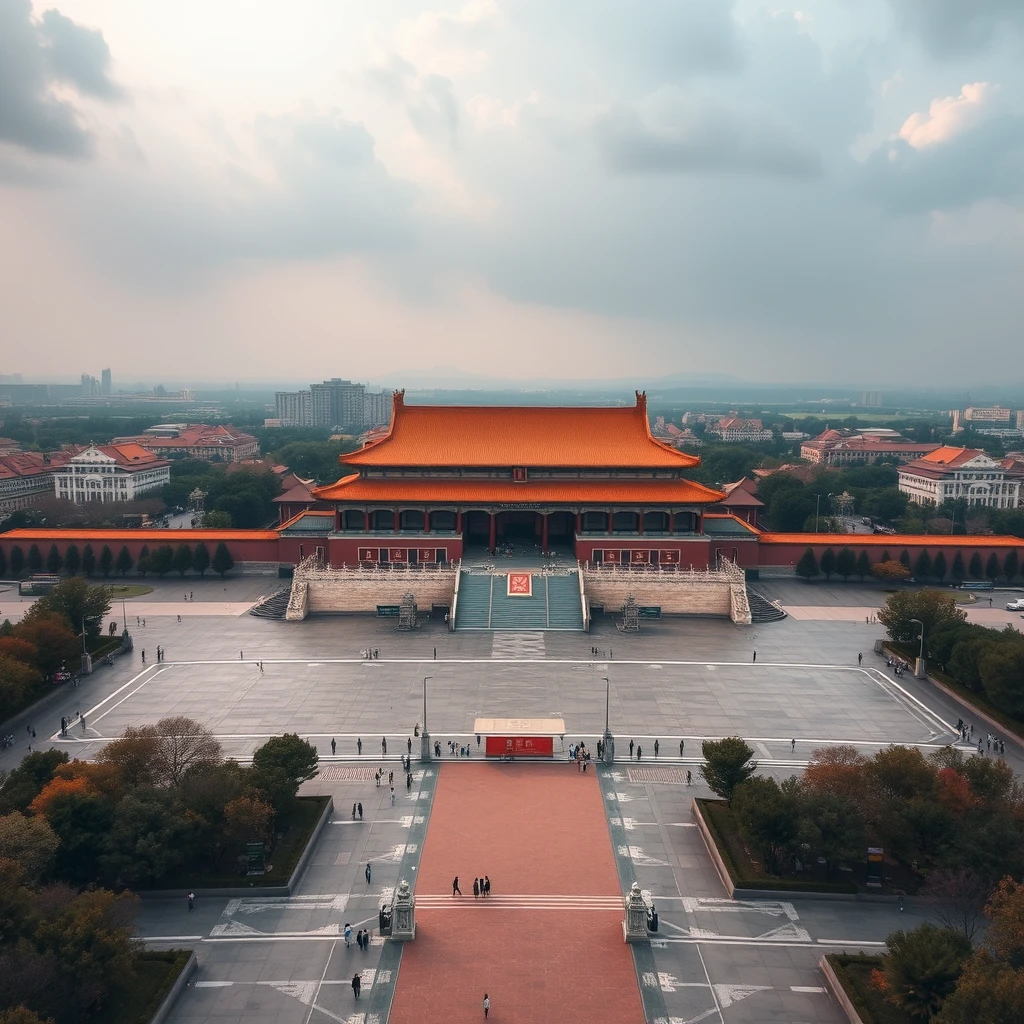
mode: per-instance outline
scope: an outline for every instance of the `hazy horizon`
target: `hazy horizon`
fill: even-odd
[[[748,382],[894,389],[983,386],[995,380],[1024,381],[1020,351],[1024,238],[1024,8],[993,0],[931,4],[916,0],[870,0],[854,5],[814,0],[789,8],[739,0],[658,0],[632,6],[606,0],[461,0],[434,3],[302,0],[291,3],[146,5],[128,0],[0,0],[0,297],[4,314],[1,373],[51,380],[112,368],[117,381],[314,381],[333,376],[385,384],[452,374],[511,383],[656,381],[673,374]]]

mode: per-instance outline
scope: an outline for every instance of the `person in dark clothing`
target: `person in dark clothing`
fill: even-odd
[[[489,896],[491,889],[491,884],[488,876],[485,875],[484,880],[484,891],[485,895]]]
[[[474,878],[473,888],[474,898],[479,897],[480,891],[480,883],[478,878]]]
[[[452,887],[452,895],[455,896],[456,894],[461,896],[462,894],[461,890],[459,886],[459,879],[457,875],[453,880]]]
[[[363,807],[360,801],[357,805],[359,819],[363,821]]]
[[[351,983],[354,994],[354,998],[358,999],[360,995],[361,987],[360,973],[356,972],[353,977]]]
[[[631,739],[629,745],[630,759],[632,759],[634,751],[634,747],[635,745],[633,740]]]
[[[336,740],[332,737],[331,743],[332,755],[336,755]]]
[[[641,760],[642,754],[642,748],[638,745],[636,749],[636,758],[638,762]]]

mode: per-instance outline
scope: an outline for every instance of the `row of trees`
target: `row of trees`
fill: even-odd
[[[150,552],[148,545],[142,546],[137,562],[125,544],[115,557],[109,545],[102,545],[98,558],[92,545],[87,543],[81,551],[76,544],[71,544],[61,553],[56,544],[52,544],[45,558],[37,544],[32,544],[26,554],[19,545],[12,546],[9,558],[0,547],[0,577],[9,573],[18,579],[26,574],[34,575],[43,571],[56,575],[62,572],[74,577],[80,572],[89,578],[98,572],[106,579],[113,573],[123,577],[133,570],[145,577],[150,571],[161,577],[175,570],[182,576],[191,570],[202,576],[211,568],[222,576],[233,568],[234,562],[224,541],[218,543],[212,558],[205,543],[199,542],[193,549],[189,544],[163,545]]]
[[[7,620],[0,624],[0,721],[4,721],[43,693],[52,674],[82,651],[81,630],[84,626],[87,641],[94,642],[102,632],[102,622],[110,608],[110,592],[106,587],[90,585],[80,577],[63,581],[47,595],[33,603],[26,615],[16,625]]]
[[[5,834],[23,837],[18,842],[34,849],[33,877],[80,886],[99,884],[115,888],[151,886],[193,874],[230,873],[238,862],[244,875],[245,845],[252,841],[272,842],[276,826],[292,812],[300,783],[314,777],[318,769],[317,749],[294,734],[272,738],[256,751],[250,767],[223,758],[219,742],[204,726],[184,716],[161,719],[156,725],[130,728],[106,746],[94,762],[70,761],[63,751],[49,750],[28,754],[0,791],[0,857]]]
[[[917,643],[922,629],[914,619],[923,623],[926,656],[960,684],[984,697],[998,708],[1015,717],[1024,718],[1024,635],[1010,625],[1000,630],[967,622],[966,613],[958,607],[951,596],[938,591],[892,593],[879,613],[879,619],[894,642],[907,645]]]
[[[797,860],[822,857],[830,878],[842,863],[863,863],[867,846],[881,846],[892,860],[921,877],[940,869],[963,870],[991,884],[1004,875],[1024,872],[1024,794],[1007,763],[994,758],[966,757],[956,748],[946,747],[925,758],[916,747],[890,746],[869,759],[847,745],[816,749],[803,776],[782,782],[757,775],[752,750],[742,739],[705,742],[702,773],[712,790],[729,801],[742,834],[769,874],[785,874]]]
[[[197,488],[206,494],[207,524],[221,528],[259,528],[276,519],[276,510],[273,500],[280,492],[280,479],[265,466],[232,466],[191,458],[172,461],[170,482],[162,490],[162,497],[169,507],[187,507],[190,493]]]
[[[862,580],[871,575],[887,580],[915,578],[921,580],[931,579],[940,582],[948,579],[961,582],[967,579],[995,581],[1003,577],[1010,583],[1019,577],[1023,567],[1017,549],[1010,549],[1002,559],[993,551],[984,563],[979,552],[974,552],[965,568],[962,552],[958,548],[949,566],[945,553],[940,549],[933,558],[926,549],[922,549],[913,563],[907,549],[903,549],[897,559],[893,559],[888,550],[884,550],[879,561],[873,564],[866,550],[862,549],[858,554],[848,547],[841,548],[838,553],[831,548],[825,548],[819,560],[812,548],[808,547],[796,565],[795,573],[808,581],[822,575],[829,581],[835,574],[846,580],[854,576]]]

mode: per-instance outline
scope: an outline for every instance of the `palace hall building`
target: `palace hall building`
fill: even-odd
[[[421,406],[404,404],[404,392],[396,392],[390,428],[384,437],[340,458],[344,474],[336,483],[314,490],[316,499],[334,505],[334,525],[325,554],[330,564],[433,564],[455,561],[471,548],[495,550],[512,543],[545,553],[560,552],[590,563],[706,567],[712,560],[705,520],[706,507],[723,501],[724,494],[685,477],[701,461],[651,437],[645,395],[638,392],[634,406],[613,408]]]

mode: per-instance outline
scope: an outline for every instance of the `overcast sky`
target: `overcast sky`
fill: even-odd
[[[56,378],[113,366],[116,378],[357,378],[442,367],[513,377],[647,377],[689,371],[767,380],[970,385],[1024,379],[1024,4],[1019,0],[808,0],[795,7],[722,0],[481,0],[413,3],[382,0],[64,0],[57,5],[0,0],[0,371]]]

